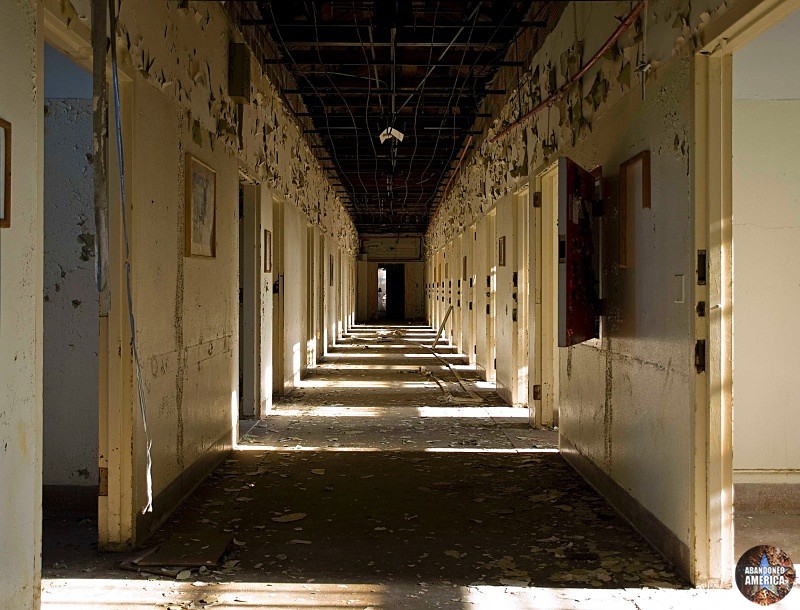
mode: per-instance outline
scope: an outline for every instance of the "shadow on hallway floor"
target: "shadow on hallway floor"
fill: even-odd
[[[436,348],[459,367],[463,385],[448,367],[418,344],[433,339],[433,330],[413,331],[363,331],[338,347],[287,397],[278,402],[267,418],[241,439],[238,450],[209,477],[154,536],[153,543],[167,539],[172,533],[228,532],[235,538],[224,567],[191,576],[201,594],[219,586],[239,593],[245,603],[248,591],[284,592],[284,601],[294,596],[317,595],[315,603],[275,604],[268,607],[467,608],[463,591],[491,587],[531,587],[600,590],[686,587],[666,563],[557,454],[557,432],[529,429],[526,410],[505,406],[487,384],[480,384],[477,375],[453,349]],[[50,548],[45,555],[46,578],[142,579],[135,574],[114,569],[120,557],[85,549],[82,560],[72,552],[69,562],[59,566],[58,549]],[[482,404],[457,404],[470,393],[482,397]],[[277,522],[284,514],[297,520]],[[337,596],[328,587],[344,587]]]

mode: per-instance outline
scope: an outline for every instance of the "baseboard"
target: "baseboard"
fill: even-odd
[[[774,483],[734,483],[734,507],[736,511],[762,513],[779,512],[800,513],[800,484]]]
[[[42,485],[42,507],[45,512],[68,513],[73,513],[77,516],[84,517],[96,517],[98,513],[98,485],[81,486],[73,485]]]
[[[166,520],[209,474],[231,453],[230,441],[230,432],[226,432],[200,457],[154,497],[153,502],[153,511],[149,513],[136,512],[136,535],[135,546],[138,547],[151,537]]]
[[[629,524],[687,580],[692,582],[689,547],[682,541],[662,522],[591,460],[582,454],[570,440],[561,433],[560,438],[560,452],[565,459]]]
[[[734,469],[733,474],[733,479],[734,485],[755,483],[768,485],[779,484],[783,485],[788,484],[800,485],[800,469]]]

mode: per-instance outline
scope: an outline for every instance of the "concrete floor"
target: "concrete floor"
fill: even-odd
[[[693,608],[750,607],[735,591],[694,591],[562,460],[557,451],[557,432],[529,429],[526,410],[504,406],[489,384],[484,384],[453,349],[437,348],[439,359],[427,349],[435,333],[429,329],[360,327],[262,421],[243,436],[237,451],[184,503],[153,539],[154,544],[176,533],[228,532],[235,538],[222,566],[178,580],[118,570],[121,554],[98,553],[92,544],[94,522],[69,516],[44,520],[43,599],[45,608],[359,608],[363,609],[480,608]],[[462,383],[444,362],[458,370]]]

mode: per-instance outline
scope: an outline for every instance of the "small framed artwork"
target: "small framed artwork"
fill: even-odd
[[[11,124],[0,118],[0,228],[6,228],[10,227],[11,215]]]
[[[187,152],[186,156],[185,197],[185,255],[191,257],[214,258],[216,245],[216,174],[215,170]]]
[[[635,234],[635,213],[637,209],[651,209],[650,150],[645,150],[627,160],[620,165],[619,182],[619,263],[621,267],[633,267],[633,238]]]
[[[498,266],[506,266],[506,251],[505,253],[506,247],[506,243],[505,236],[501,236],[498,241]]]
[[[264,260],[264,273],[272,273],[272,238],[271,231],[264,229],[264,248],[263,252]]]

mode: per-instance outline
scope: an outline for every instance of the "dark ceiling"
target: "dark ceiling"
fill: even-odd
[[[528,19],[532,1],[490,0],[456,1],[443,0],[313,1],[256,1],[257,16],[241,20],[242,26],[265,29],[274,47],[274,58],[264,61],[281,65],[293,76],[294,86],[282,89],[285,95],[299,94],[305,107],[297,116],[311,118],[305,122],[323,165],[328,169],[360,233],[423,232],[465,148],[472,148],[476,120],[489,115],[478,110],[486,96],[505,95],[505,89],[492,89],[492,79],[500,67],[523,63],[505,61],[509,46],[522,31],[544,25]],[[378,136],[389,127],[403,133],[403,142],[391,137],[382,143]]]

